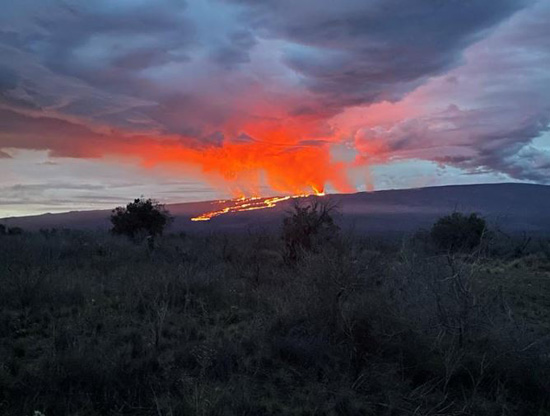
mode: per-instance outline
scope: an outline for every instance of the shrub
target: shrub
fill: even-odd
[[[392,245],[385,240],[348,240],[343,232],[332,242],[321,238],[323,232],[312,237],[312,248],[290,267],[265,259],[261,250],[273,258],[283,243],[278,234],[212,235],[165,236],[155,256],[146,255],[146,247],[107,234],[61,230],[49,238],[29,232],[2,245],[0,264],[0,414],[8,416],[32,415],[37,408],[46,415],[157,414],[241,415],[274,414],[364,415],[549,415],[550,347],[547,332],[549,290],[539,270],[528,268],[512,269],[505,258],[480,258],[472,263],[462,255],[434,256],[406,238]],[[262,273],[253,285],[248,284],[247,272]]]
[[[337,207],[328,200],[321,202],[317,199],[306,204],[302,204],[296,201],[293,207],[293,211],[283,221],[283,233],[282,237],[286,245],[288,254],[291,259],[296,259],[297,255],[299,249],[308,250],[314,249],[316,245],[323,241],[327,241],[333,239],[338,234],[339,228],[334,222],[332,215]]]
[[[125,235],[134,239],[140,235],[146,234],[147,236],[154,237],[162,234],[165,228],[172,220],[169,211],[161,204],[151,199],[141,199],[136,199],[125,207],[118,207],[112,211],[111,220],[113,227],[111,231],[115,234]]]
[[[430,234],[433,241],[439,249],[451,252],[463,252],[472,250],[480,245],[487,229],[486,221],[481,217],[474,213],[467,215],[457,212],[450,215],[440,218],[432,227]]]
[[[7,229],[7,234],[10,235],[19,235],[23,234],[23,229],[19,227],[11,227]]]

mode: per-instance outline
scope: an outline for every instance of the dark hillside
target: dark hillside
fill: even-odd
[[[399,190],[378,191],[369,193],[337,194],[325,197],[337,201],[342,215],[339,219],[341,228],[352,229],[360,233],[400,233],[413,231],[421,227],[427,227],[438,217],[453,211],[477,212],[484,216],[492,223],[509,232],[524,232],[542,234],[550,232],[550,186],[526,184],[511,184],[462,185]],[[214,201],[190,203],[173,204],[166,206],[176,218],[171,231],[203,232],[224,231],[231,232],[255,229],[275,229],[280,225],[282,216],[289,209],[291,202],[286,201],[271,209],[253,211],[222,215],[207,222],[191,222],[190,218],[205,212],[220,209],[224,205]],[[75,212],[3,219],[2,222],[9,226],[19,226],[28,230],[37,230],[41,228],[102,229],[109,228],[108,218],[110,211],[97,211]]]

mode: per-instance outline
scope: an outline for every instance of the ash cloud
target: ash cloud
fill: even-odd
[[[49,150],[52,156],[89,158],[145,150],[147,143],[171,142],[191,149],[220,148],[232,143],[243,147],[276,144],[281,154],[301,146],[321,150],[352,137],[360,156],[356,163],[385,163],[397,159],[424,159],[469,170],[486,169],[505,173],[513,178],[548,182],[548,152],[530,143],[547,129],[550,111],[549,71],[550,51],[549,7],[542,1],[512,0],[492,1],[374,0],[322,1],[180,0],[145,0],[137,2],[31,0],[4,5],[0,23],[0,52],[4,58],[0,70],[0,149],[17,148]],[[378,104],[385,101],[415,109],[389,122],[374,124],[371,117]],[[345,122],[339,130],[332,128],[331,120],[355,107],[363,109],[362,124]]]

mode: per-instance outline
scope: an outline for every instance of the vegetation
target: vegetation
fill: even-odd
[[[414,238],[393,241],[333,236],[330,241],[310,243],[310,249],[299,249],[295,262],[284,261],[289,238],[302,247],[309,247],[302,239],[312,222],[332,229],[332,220],[321,220],[323,207],[296,210],[279,235],[260,234],[243,236],[222,235],[202,236],[164,235],[155,250],[116,235],[61,231],[0,237],[0,398],[0,414],[9,416],[54,415],[527,415],[549,415],[550,369],[549,346],[550,299],[548,241],[530,245],[518,258],[515,240],[493,241],[489,249],[468,254],[443,253]]]
[[[455,212],[450,215],[440,218],[433,226],[431,230],[431,237],[438,248],[445,251],[454,252],[470,252],[481,244],[488,228],[485,220],[474,213],[467,215],[457,212]]]
[[[0,236],[5,235],[20,235],[23,233],[23,229],[19,227],[9,227],[9,228],[2,224],[0,224]]]
[[[282,239],[284,240],[286,248],[286,254],[288,259],[295,261],[301,251],[308,251],[315,250],[327,243],[332,242],[338,239],[339,228],[334,222],[333,215],[337,207],[329,202],[322,201],[316,198],[308,203],[303,203],[298,200],[294,200],[293,209],[283,221]]]
[[[112,232],[115,234],[125,235],[133,239],[135,239],[141,236],[145,236],[153,238],[162,234],[166,226],[170,223],[172,219],[169,213],[163,205],[151,199],[141,199],[136,199],[125,207],[118,207],[114,209],[111,217],[111,221],[113,225]]]
[[[8,236],[9,235],[19,235],[23,234],[23,229],[19,227],[11,227],[7,229]]]

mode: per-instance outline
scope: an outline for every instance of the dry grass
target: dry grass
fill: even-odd
[[[187,237],[171,235],[160,240],[155,250],[104,234],[59,233],[0,237],[0,413],[7,415],[123,415],[314,415],[549,415],[550,369],[547,332],[550,309],[549,262],[544,251],[531,251],[516,259],[501,252],[488,255],[450,256],[435,254],[426,244],[407,239],[396,243],[339,239],[300,255],[296,262],[284,263],[284,243],[273,235]]]

